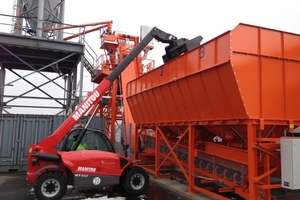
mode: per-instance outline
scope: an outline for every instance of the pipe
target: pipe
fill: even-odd
[[[43,14],[44,8],[44,0],[39,0],[38,13],[37,28],[37,37],[42,37],[43,19],[44,21],[43,17],[44,13]]]
[[[65,0],[61,0],[61,4],[60,9],[59,18],[62,25],[64,23],[65,7]],[[64,31],[60,30],[58,32],[58,37],[57,39],[61,41],[63,40],[63,32]]]

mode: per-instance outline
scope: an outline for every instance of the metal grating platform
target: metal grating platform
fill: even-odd
[[[56,72],[60,74],[70,74],[80,61],[82,55],[84,51],[84,45],[72,42],[58,41],[48,40],[43,38],[27,37],[20,35],[16,35],[4,33],[0,33],[0,60],[5,68],[10,69],[31,70],[35,70],[47,72]]]

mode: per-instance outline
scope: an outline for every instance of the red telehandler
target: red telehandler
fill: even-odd
[[[29,147],[28,154],[28,166],[27,179],[30,184],[34,185],[34,190],[35,194],[38,199],[49,200],[61,199],[64,195],[67,189],[67,185],[71,185],[75,187],[95,187],[102,188],[108,186],[117,186],[130,195],[140,195],[144,193],[148,186],[149,182],[149,176],[143,168],[134,165],[131,160],[116,153],[110,141],[101,131],[87,128],[93,116],[92,115],[84,127],[73,128],[91,107],[98,105],[105,92],[129,64],[139,55],[152,39],[168,44],[165,49],[166,53],[163,57],[164,63],[200,45],[202,39],[201,35],[189,41],[184,38],[178,39],[174,36],[154,27],[140,42],[107,77],[98,85],[60,126],[54,133],[37,144],[33,144]],[[111,29],[106,32],[111,35]],[[86,150],[77,151],[84,147]]]

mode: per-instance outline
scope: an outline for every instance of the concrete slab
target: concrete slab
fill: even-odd
[[[162,187],[171,191],[187,198],[186,200],[217,200],[217,199],[204,194],[198,193],[192,193],[188,192],[188,187],[186,184],[176,181],[169,179],[163,178],[159,179],[152,176],[150,176],[150,181],[155,183]]]
[[[146,200],[144,199],[153,200],[192,200],[215,200],[215,199],[206,195],[199,193],[189,193],[187,184],[182,183],[169,179],[157,179],[150,175],[150,184],[144,196],[145,197],[126,197],[126,200]],[[5,199],[14,200],[36,200],[34,195],[32,186],[27,183],[26,178],[26,172],[15,172],[13,173],[0,173],[0,199],[7,200]],[[84,199],[88,197],[93,198],[99,198],[107,195],[113,198],[121,195],[117,194],[112,194],[108,191],[104,190],[99,191],[91,190],[78,190],[75,188],[69,188],[66,194],[63,199],[67,200],[72,199]]]

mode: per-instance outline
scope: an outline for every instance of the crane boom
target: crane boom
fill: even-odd
[[[106,90],[110,87],[112,83],[124,70],[138,55],[148,44],[153,38],[163,43],[168,43],[169,45],[165,49],[167,54],[163,56],[163,60],[166,62],[178,56],[182,53],[190,50],[200,45],[202,39],[201,35],[191,40],[183,39],[178,39],[173,35],[167,33],[161,30],[156,27],[154,27],[141,41],[132,51],[129,55],[125,57],[119,65],[109,74],[107,78],[103,79],[97,87],[90,94],[73,112],[60,126],[54,133],[40,142],[39,145],[41,147],[53,149],[78,122],[92,106],[96,104],[100,101]]]

